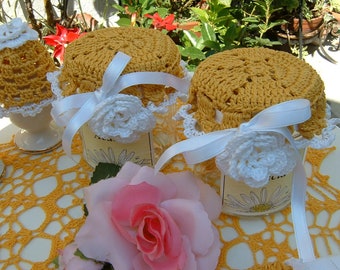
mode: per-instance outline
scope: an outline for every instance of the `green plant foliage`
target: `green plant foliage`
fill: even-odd
[[[121,166],[115,164],[109,163],[99,163],[95,168],[95,169],[91,178],[91,184],[94,184],[100,181],[101,180],[116,176],[119,171],[121,167]]]

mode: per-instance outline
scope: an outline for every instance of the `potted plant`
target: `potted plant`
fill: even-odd
[[[337,19],[338,22],[340,22],[340,0],[329,0],[329,8],[331,13],[335,19]]]
[[[299,38],[300,9],[302,13],[302,19],[301,23],[302,29],[302,35],[303,43],[307,44],[315,41],[322,27],[324,19],[324,15],[326,11],[324,7],[324,0],[308,0],[302,1],[302,7],[300,7],[300,0],[295,0],[293,1],[286,1],[291,4],[285,6],[284,11],[280,14],[286,19],[287,23],[282,25],[278,32],[279,39],[280,38],[288,39],[291,43],[297,43]]]

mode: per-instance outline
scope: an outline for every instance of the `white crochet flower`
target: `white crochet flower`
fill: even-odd
[[[281,176],[290,173],[294,168],[296,164],[296,153],[292,146],[286,142],[285,138],[280,134],[273,132],[251,132],[247,133],[235,133],[236,137],[231,140],[227,146],[224,152],[216,157],[216,163],[220,170],[226,175],[230,176],[237,181],[243,181],[250,186],[255,188],[264,186],[268,183],[270,176]]]
[[[31,40],[37,40],[38,38],[38,34],[35,30],[31,29],[28,25],[19,18],[14,18],[10,23],[4,24],[0,26],[0,50],[4,49],[5,48],[16,48],[24,44],[26,41]]]
[[[130,143],[139,139],[141,134],[148,132],[155,126],[156,121],[152,112],[143,106],[143,105],[139,98],[131,95],[117,94],[106,99],[99,104],[94,115],[89,122],[91,128],[95,134],[104,139],[111,139],[123,143]]]

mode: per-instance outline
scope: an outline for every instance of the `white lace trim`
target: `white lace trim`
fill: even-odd
[[[327,147],[331,145],[335,138],[335,136],[332,131],[336,126],[340,124],[340,118],[331,118],[330,108],[327,103],[326,110],[326,118],[327,126],[322,130],[321,135],[316,135],[310,140],[300,137],[295,138],[295,145],[298,149],[302,149],[308,146],[314,148],[319,149]],[[203,131],[197,130],[197,122],[194,117],[194,113],[189,114],[191,113],[187,112],[193,107],[189,104],[185,104],[178,111],[174,117],[175,120],[183,120],[184,134],[187,138],[189,138],[205,134]]]
[[[4,49],[5,48],[15,48],[19,47],[25,43],[29,40],[37,40],[38,38],[38,33],[34,30],[29,27],[27,23],[23,22],[20,18],[14,18],[12,21],[6,24],[0,25],[0,50]]]
[[[49,98],[51,99],[46,99],[40,102],[39,104],[35,103],[30,104],[19,107],[17,106],[6,109],[0,106],[0,118],[5,117],[10,117],[8,116],[12,113],[18,114],[22,114],[25,117],[29,116],[32,117],[36,115],[42,111],[42,109],[53,102],[54,98]]]
[[[281,176],[291,172],[294,168],[297,162],[294,148],[289,144],[287,144],[284,136],[275,132],[264,132],[257,131],[242,133],[240,129],[236,129],[229,134],[233,137],[227,145],[223,153],[216,157],[216,163],[219,169],[226,175],[228,175],[235,179],[241,179],[247,184],[252,187],[259,187],[265,185],[268,181],[270,176]],[[301,137],[295,139],[295,145],[298,149],[302,149],[308,146],[318,149],[328,147],[334,141],[335,137],[332,131],[340,121],[339,117],[331,119],[326,119],[327,123],[327,127],[323,129],[321,136],[316,136],[310,140],[305,139]],[[182,106],[174,117],[175,120],[183,120],[184,134],[187,138],[197,137],[206,133],[197,129],[197,122],[194,117],[194,113],[188,113],[192,106],[187,104]],[[329,107],[327,109],[327,117],[330,118]]]
[[[157,106],[152,101],[144,108],[139,98],[130,95],[120,94],[111,97],[98,104],[94,116],[88,121],[93,132],[102,138],[107,139],[113,139],[119,142],[126,143],[137,141],[141,134],[151,131],[154,128],[156,121],[153,113],[163,114],[167,112],[169,107],[170,106],[176,103],[177,98],[186,99],[188,95],[176,90],[175,92],[171,94],[161,103]],[[47,73],[47,79],[51,84],[52,91],[58,100],[63,99],[62,91],[60,87],[58,78],[61,73],[61,69],[57,71]],[[186,71],[184,63],[181,63],[184,73],[184,79],[190,80],[192,74]]]
[[[325,148],[330,146],[335,139],[335,136],[333,132],[332,132],[336,126],[340,124],[340,118],[331,118],[331,110],[330,106],[326,103],[326,119],[327,125],[322,131],[320,135],[315,136],[310,140],[300,137],[299,139],[295,140],[296,145],[299,149],[304,148],[308,146],[316,149],[320,149]]]

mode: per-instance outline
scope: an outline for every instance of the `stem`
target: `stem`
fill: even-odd
[[[78,2],[78,4],[81,14],[83,20],[85,25],[85,28],[87,31],[88,27],[87,23],[85,19],[85,18],[81,5],[80,0],[76,1]]]
[[[61,12],[61,20],[62,22],[66,22],[68,20],[67,11],[68,4],[68,0],[63,0],[63,2]]]
[[[38,32],[40,40],[42,37],[42,35],[36,20],[34,14],[31,0],[25,0],[25,4],[28,15],[28,17],[32,26],[32,28]]]
[[[55,24],[54,26],[54,21],[53,8],[52,4],[50,0],[44,0],[45,11],[46,13],[47,20],[47,24],[53,28],[54,28]]]

